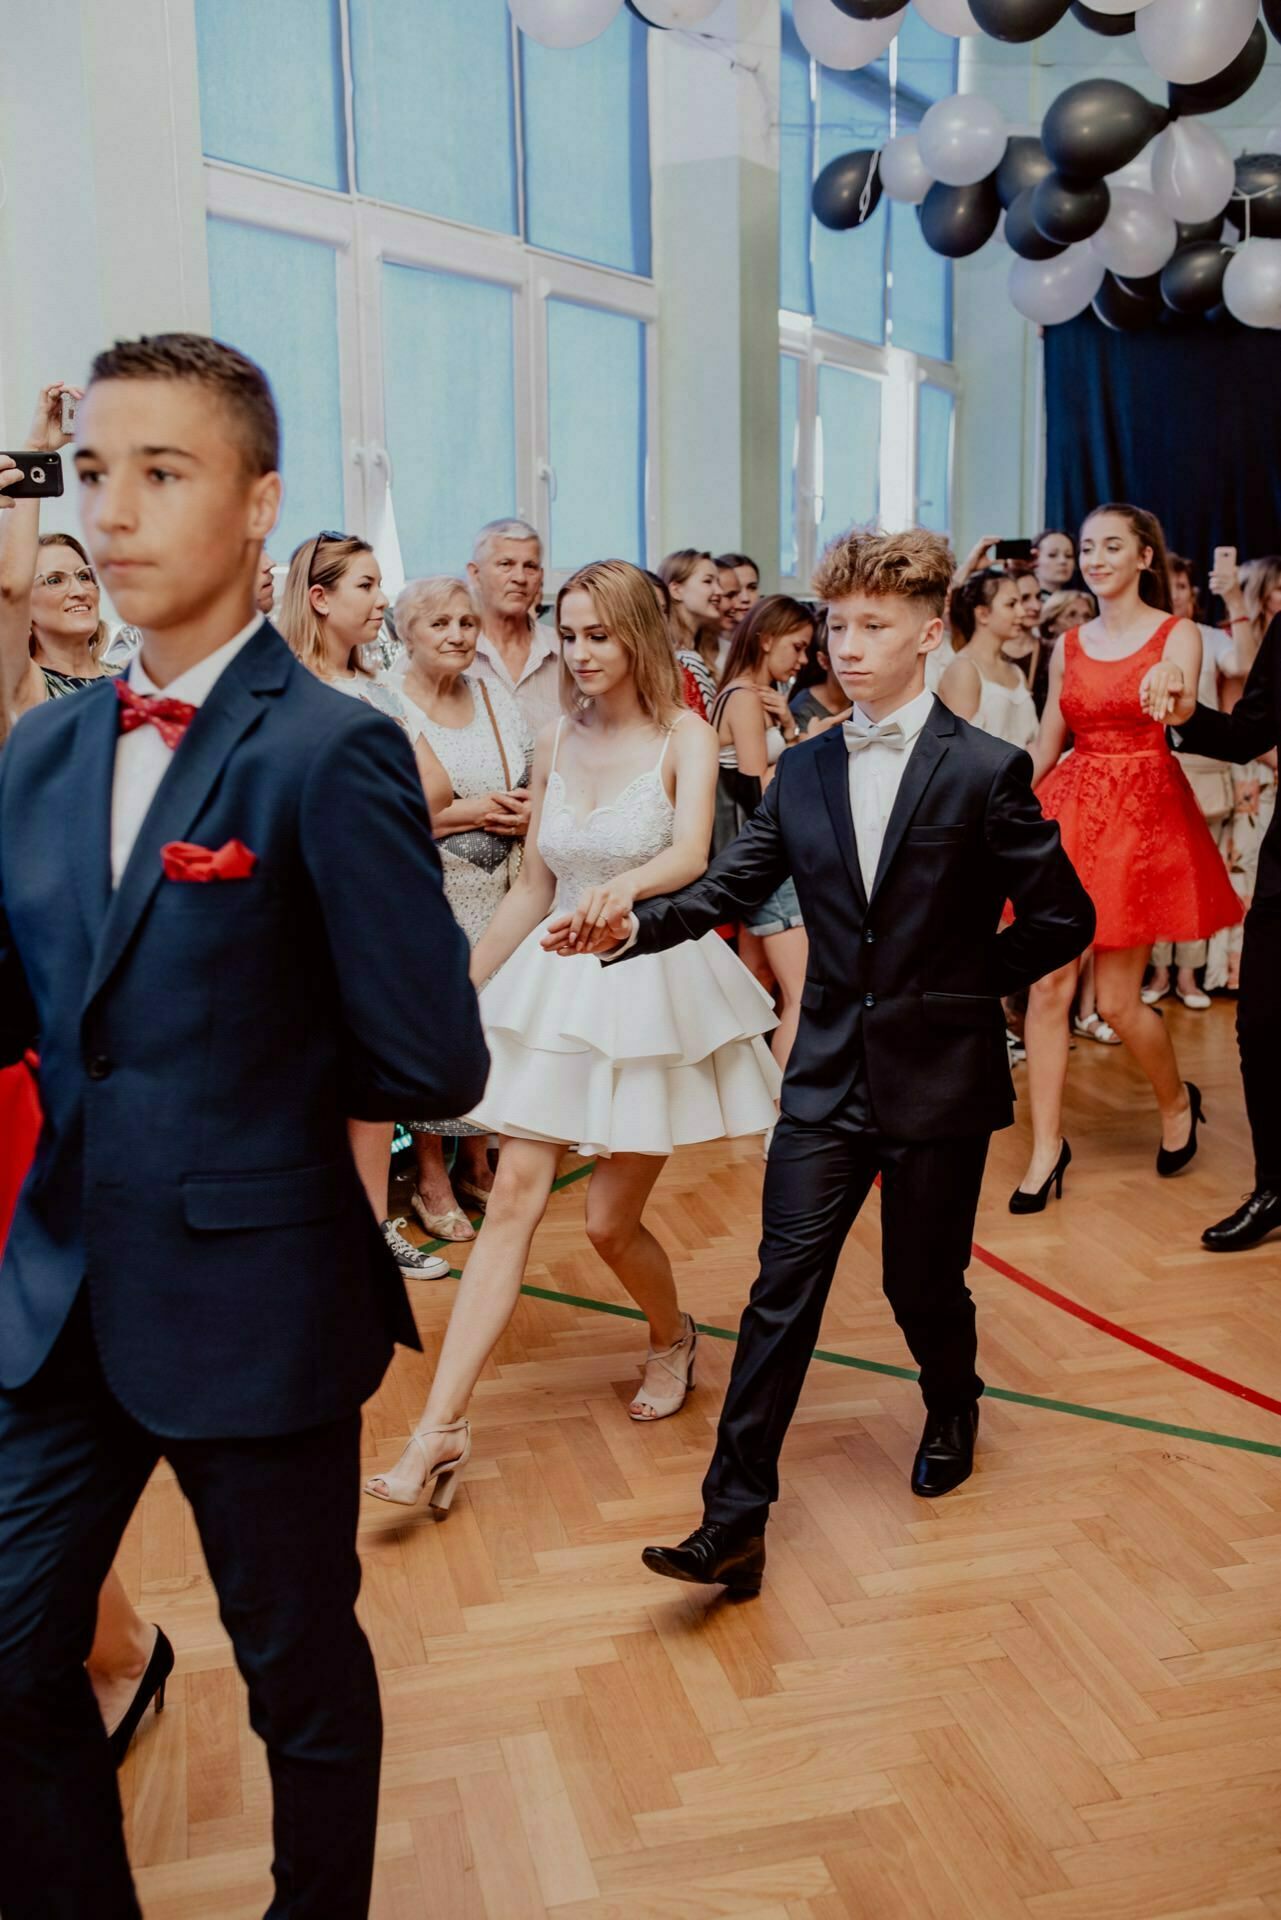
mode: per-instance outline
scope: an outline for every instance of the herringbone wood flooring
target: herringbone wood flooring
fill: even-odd
[[[445,1525],[366,1503],[362,1613],[381,1669],[386,1718],[376,1920],[918,1920],[1264,1920],[1281,1910],[1281,1459],[1049,1409],[987,1399],[978,1471],[965,1489],[929,1508],[905,1490],[920,1410],[911,1382],[816,1360],[788,1444],[762,1599],[737,1605],[647,1576],[637,1550],[691,1525],[732,1346],[704,1339],[698,1388],[682,1416],[646,1431],[624,1417],[641,1353],[636,1323],[585,1307],[526,1297],[476,1396],[476,1459]],[[1077,1155],[1064,1202],[1036,1221],[1012,1221],[1003,1204],[1023,1165],[1021,1129],[994,1143],[979,1244],[1131,1329],[1268,1393],[1281,1389],[1281,1244],[1219,1262],[1200,1252],[1197,1234],[1250,1184],[1229,1010],[1204,1015],[1169,1014],[1212,1117],[1200,1160],[1180,1182],[1155,1180],[1155,1116],[1125,1058],[1084,1041],[1073,1056],[1069,1126]],[[268,1900],[268,1783],[188,1514],[164,1468],[149,1489],[122,1551],[126,1583],[179,1650],[166,1713],[145,1723],[121,1778],[147,1920],[249,1920]],[[1281,1444],[1281,1420],[1118,1343],[975,1263],[983,1367],[991,1386],[1172,1425]],[[674,1253],[684,1299],[702,1321],[732,1329],[753,1270],[761,1170],[757,1148],[742,1142],[680,1153],[658,1187],[651,1220]],[[824,1349],[901,1367],[907,1358],[879,1290],[875,1197],[843,1258],[823,1332]],[[391,1461],[422,1398],[454,1289],[449,1282],[414,1291],[427,1355],[401,1354],[366,1419],[370,1460]],[[611,1303],[621,1296],[581,1236],[582,1188],[555,1195],[528,1280],[550,1290]]]

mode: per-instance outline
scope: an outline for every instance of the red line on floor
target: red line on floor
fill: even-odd
[[[1139,1351],[1210,1386],[1276,1415],[1281,1415],[1281,1401],[1186,1358],[1112,1321],[1010,1264],[999,1256],[974,1243],[974,1255],[992,1270],[1086,1324]]]

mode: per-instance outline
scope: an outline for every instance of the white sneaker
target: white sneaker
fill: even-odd
[[[1190,1010],[1203,1011],[1209,1009],[1212,1004],[1210,997],[1198,989],[1186,994],[1176,990],[1178,998],[1186,1008]]]
[[[1169,982],[1163,986],[1148,986],[1141,991],[1141,1001],[1144,1006],[1152,1007],[1170,995],[1171,989]]]
[[[408,1240],[400,1231],[407,1223],[404,1216],[383,1221],[382,1230],[385,1241],[404,1277],[425,1280],[433,1280],[448,1277],[450,1273],[449,1263],[438,1256],[429,1254]]]

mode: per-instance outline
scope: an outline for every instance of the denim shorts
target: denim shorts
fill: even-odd
[[[775,934],[803,926],[795,885],[790,875],[771,896],[743,923],[745,930],[759,937]]]

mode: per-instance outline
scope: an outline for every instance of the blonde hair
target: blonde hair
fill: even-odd
[[[1257,627],[1266,623],[1266,603],[1273,589],[1281,584],[1281,556],[1268,555],[1242,563],[1239,570],[1240,582],[1248,614]]]
[[[627,652],[641,710],[660,726],[668,727],[684,708],[682,677],[650,582],[642,571],[626,561],[609,560],[587,564],[568,578],[557,595],[556,614],[558,629],[564,600],[572,592],[585,592],[592,598],[601,625]],[[578,716],[590,705],[573,679],[562,650],[560,681],[561,706],[567,715]]]
[[[1062,621],[1072,605],[1084,603],[1087,609],[1086,619],[1094,619],[1097,615],[1097,603],[1092,595],[1083,589],[1065,588],[1051,594],[1042,604],[1038,628],[1043,638],[1059,638],[1056,624]]]
[[[831,542],[821,557],[813,579],[813,591],[826,602],[838,600],[860,592],[876,598],[897,597],[916,602],[934,619],[942,616],[957,563],[946,538],[918,527],[891,534],[855,528]]]
[[[301,543],[292,554],[278,618],[274,623],[302,664],[321,678],[328,676],[329,668],[324,621],[310,602],[310,589],[316,585],[328,590],[335,589],[358,554],[373,554],[370,543],[356,536],[321,533]],[[348,663],[349,671],[366,672],[354,656]]]
[[[708,550],[680,549],[667,554],[659,563],[658,575],[669,590],[669,628],[671,645],[676,649],[694,650],[715,677],[717,671],[720,646],[720,628],[712,623],[696,623],[691,636],[684,623],[683,605],[670,590],[673,585],[683,586],[703,562],[718,565]]]
[[[76,553],[82,562],[94,574],[95,584],[97,580],[96,570],[86,549],[76,537],[63,533],[52,532],[39,535],[37,542],[37,551],[56,546],[64,546]],[[100,651],[107,639],[107,626],[105,620],[100,618],[95,634],[88,644],[90,654],[96,663]],[[32,624],[29,636],[29,651],[34,658],[38,640]]]
[[[392,626],[407,651],[412,651],[410,636],[415,625],[421,620],[429,620],[439,613],[444,612],[456,598],[462,598],[479,626],[480,617],[474,596],[467,582],[459,577],[440,575],[408,581],[397,596],[392,613]]]

